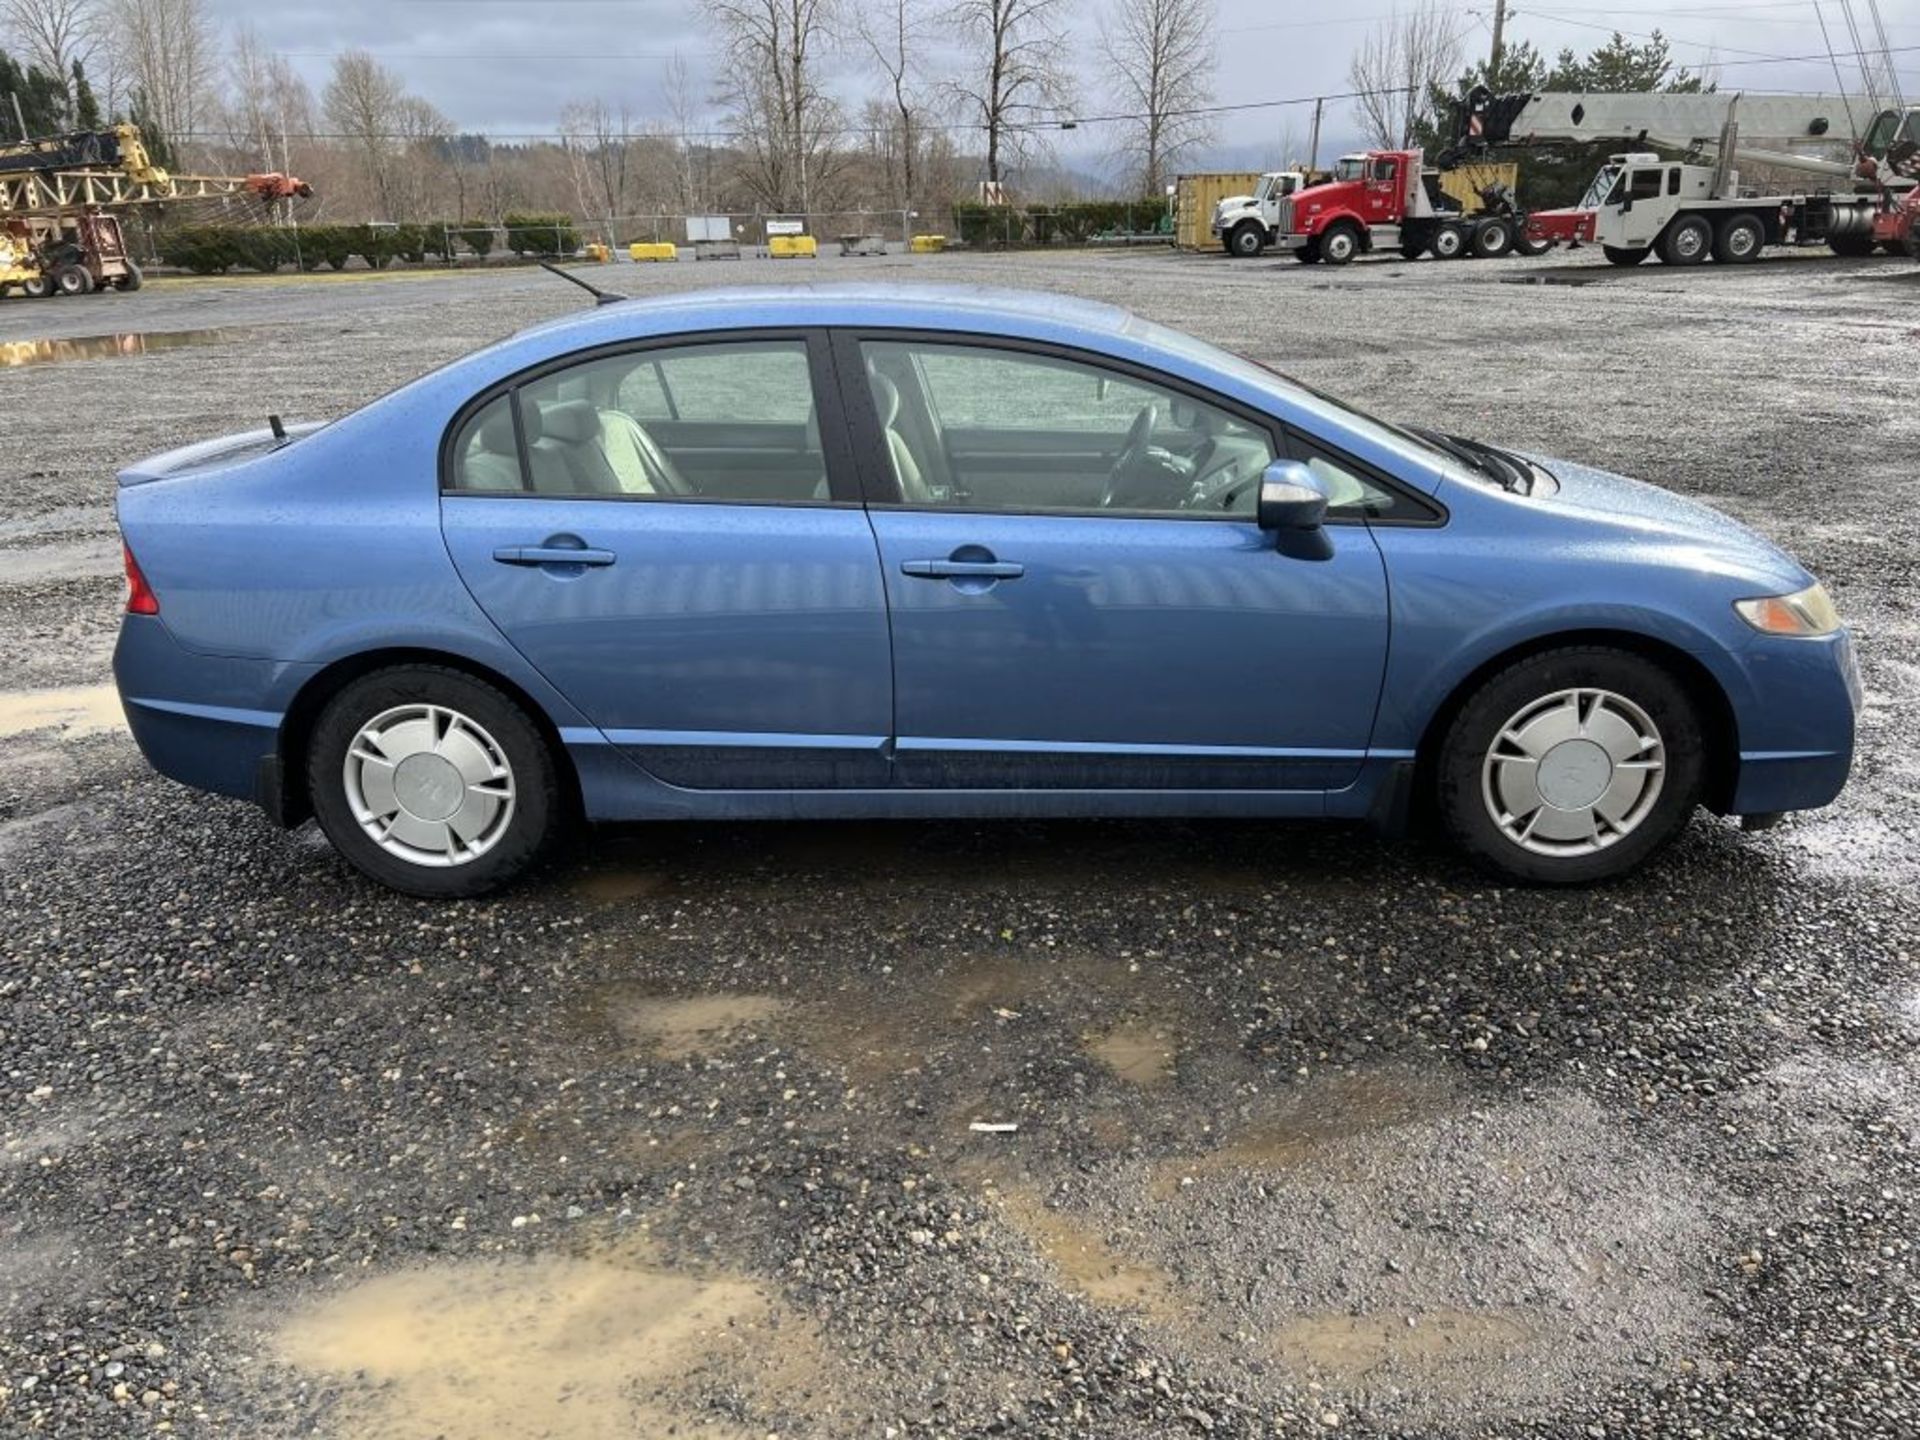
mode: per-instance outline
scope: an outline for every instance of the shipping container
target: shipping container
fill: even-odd
[[[1182,249],[1210,249],[1218,244],[1210,229],[1217,202],[1226,196],[1252,194],[1260,179],[1260,172],[1210,172],[1181,175],[1176,178],[1175,244]]]

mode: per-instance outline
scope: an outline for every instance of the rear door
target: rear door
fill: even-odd
[[[885,785],[892,694],[886,600],[822,338],[797,332],[671,341],[575,356],[479,398],[455,425],[443,478],[442,527],[455,564],[472,594],[514,645],[603,732],[662,780],[698,789]]]

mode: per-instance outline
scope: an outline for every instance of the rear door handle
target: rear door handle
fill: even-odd
[[[914,578],[947,579],[958,578],[1019,579],[1025,574],[1024,565],[1014,562],[988,561],[966,561],[946,559],[906,560],[901,565],[902,574]]]
[[[556,564],[586,566],[608,566],[615,563],[615,554],[609,550],[556,546],[510,546],[497,548],[492,552],[495,562],[512,565],[532,566]]]

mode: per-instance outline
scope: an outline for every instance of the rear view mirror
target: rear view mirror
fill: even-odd
[[[1256,511],[1257,524],[1261,530],[1280,532],[1306,532],[1318,530],[1324,521],[1330,498],[1327,488],[1308,466],[1296,461],[1277,461],[1268,467],[1261,478]]]

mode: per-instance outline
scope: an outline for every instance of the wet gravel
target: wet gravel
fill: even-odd
[[[1913,456],[1920,454],[1919,275],[1902,262],[1773,261],[1736,273],[1613,272],[1571,260],[1321,269],[1141,255],[824,262],[806,276],[983,279],[1105,297],[1253,353],[1382,412],[1618,468],[1715,502],[1784,542],[1826,579],[1859,634],[1869,696],[1855,781],[1837,807],[1756,836],[1704,817],[1653,867],[1624,883],[1569,895],[1492,887],[1446,854],[1337,827],[1216,824],[686,826],[594,835],[509,897],[440,907],[385,894],[352,875],[311,829],[283,836],[245,806],[200,798],[148,774],[125,738],[75,719],[0,725],[0,1433],[285,1436],[927,1435],[1906,1436],[1919,1430],[1920,875],[1912,804],[1920,769],[1901,722],[1920,702]],[[220,327],[209,345],[20,367],[0,378],[0,629],[11,691],[101,683],[116,616],[110,471],[133,456],[260,420],[334,415],[437,362],[575,302],[558,280],[514,274],[448,279],[157,284],[134,296],[0,305],[0,340]],[[786,268],[751,264],[613,272],[635,288],[788,278]],[[1502,285],[1533,274],[1595,283]]]

